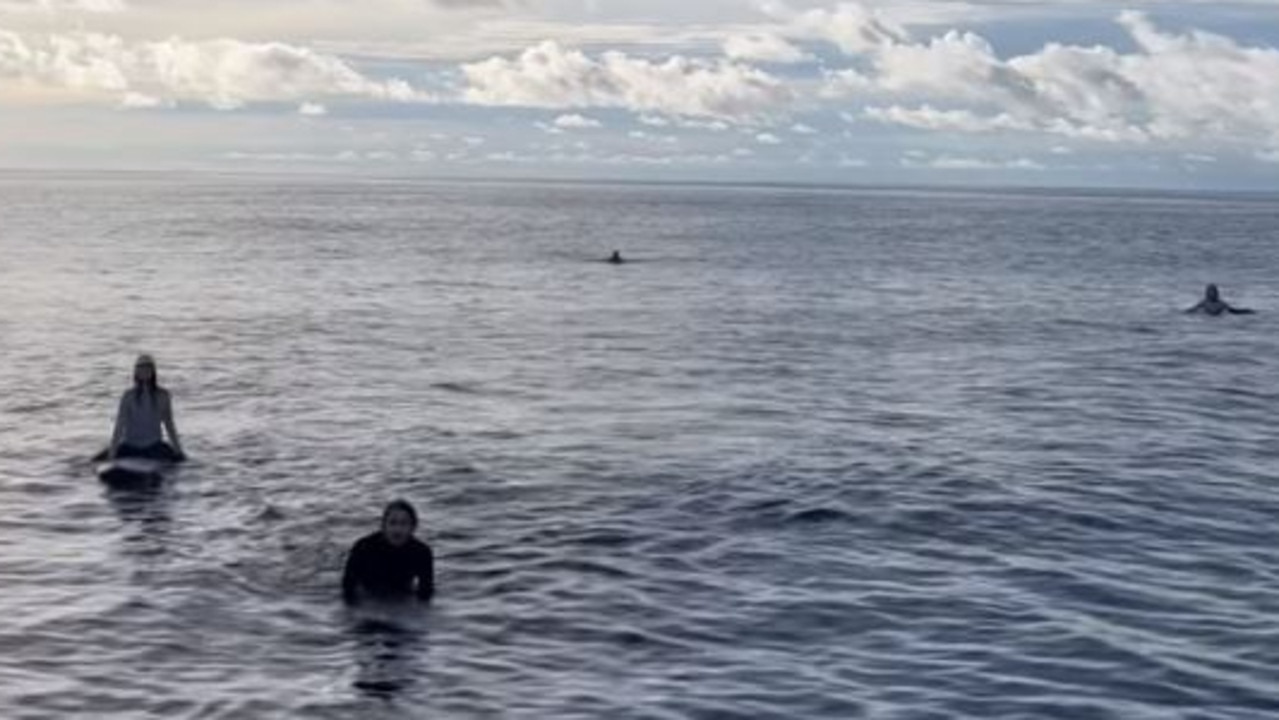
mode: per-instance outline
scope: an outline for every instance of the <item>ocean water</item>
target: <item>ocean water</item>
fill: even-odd
[[[199,176],[3,174],[0,186],[0,718],[56,718],[1117,718],[1274,718],[1279,709],[1279,200],[1259,197],[411,182]],[[191,460],[154,493],[108,492],[85,461],[103,445],[136,352],[156,354]],[[394,496],[415,501],[437,554],[439,595],[431,607],[342,608],[336,587],[345,551]],[[1211,280],[1259,315],[1213,319],[1180,314]],[[633,261],[619,267],[599,262],[615,248]]]

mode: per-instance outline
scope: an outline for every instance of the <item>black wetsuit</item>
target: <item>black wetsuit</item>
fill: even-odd
[[[363,595],[384,599],[403,598],[413,596],[428,601],[434,593],[433,554],[430,546],[411,536],[402,546],[393,546],[379,530],[357,541],[348,556],[343,577],[343,597],[349,603],[354,603]]]

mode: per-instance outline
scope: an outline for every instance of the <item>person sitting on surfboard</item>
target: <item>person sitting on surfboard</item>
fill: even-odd
[[[434,592],[434,558],[430,546],[413,536],[418,524],[417,511],[405,500],[395,500],[387,505],[382,515],[381,529],[358,540],[348,555],[342,580],[343,599],[351,605],[363,598],[394,599],[413,597],[429,602]]]
[[[625,262],[618,250],[614,250],[612,254],[607,261],[612,264],[621,264]]]
[[[179,462],[185,459],[174,419],[170,393],[158,384],[155,360],[150,355],[142,354],[137,359],[133,370],[134,386],[122,394],[110,444],[105,454],[106,459],[137,457]],[[164,441],[167,432],[168,444]]]
[[[1237,308],[1230,305],[1221,299],[1218,287],[1214,283],[1206,286],[1204,298],[1194,306],[1187,309],[1185,313],[1197,313],[1201,312],[1211,316],[1218,316],[1224,313],[1237,314],[1254,314],[1253,310],[1245,308]]]

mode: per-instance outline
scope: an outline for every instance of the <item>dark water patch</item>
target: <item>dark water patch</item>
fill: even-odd
[[[785,522],[792,524],[808,525],[813,524],[825,524],[841,522],[849,522],[856,520],[854,516],[841,510],[830,507],[815,507],[794,511],[786,516]]]
[[[56,410],[64,406],[64,401],[60,400],[46,400],[42,401],[20,402],[12,403],[0,410],[2,412],[18,416],[29,415],[36,415]]]
[[[445,392],[469,395],[476,395],[484,393],[478,385],[458,382],[438,382],[431,384],[431,387]]]
[[[532,564],[532,568],[536,571],[543,572],[556,576],[570,576],[582,578],[596,577],[617,580],[627,580],[635,577],[634,573],[628,570],[611,563],[581,558],[568,559],[564,558],[554,558]]]

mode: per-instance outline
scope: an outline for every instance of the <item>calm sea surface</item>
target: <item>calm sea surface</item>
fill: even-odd
[[[1279,199],[1217,197],[373,182],[181,176],[0,175],[0,718],[43,718],[958,718],[1273,719],[1279,705]],[[85,463],[105,442],[136,352],[156,354],[192,459],[157,493],[108,493]],[[438,558],[439,597],[430,608],[343,609],[336,586],[347,546],[399,495],[417,503]],[[1259,315],[1211,319],[1180,314],[1211,280]],[[634,261],[620,267],[599,262],[615,248]]]

